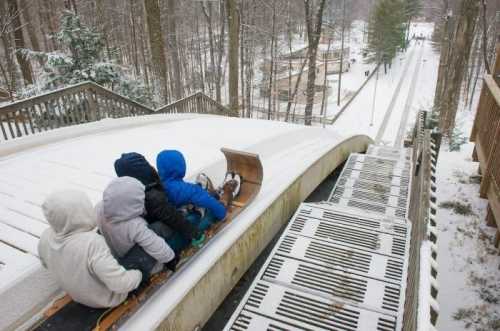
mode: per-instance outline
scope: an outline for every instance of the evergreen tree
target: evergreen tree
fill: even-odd
[[[404,19],[405,21],[404,8],[404,3],[400,0],[380,0],[375,6],[369,20],[368,33],[368,46],[366,50],[368,54],[367,62],[383,62],[386,73],[387,65],[391,63],[392,59],[396,56],[398,50],[404,46],[405,30]]]
[[[410,28],[412,20],[420,14],[421,9],[421,5],[420,0],[405,0],[404,5],[404,11],[407,23],[406,24],[406,33],[405,48],[409,41],[409,38]]]
[[[43,63],[42,72],[37,82],[37,86],[30,90],[23,91],[26,96],[86,81],[91,81],[109,88],[138,102],[151,105],[153,98],[141,82],[131,79],[127,74],[127,68],[116,64],[114,62],[102,60],[105,44],[101,34],[89,28],[82,23],[78,15],[71,11],[65,11],[61,17],[60,30],[52,36],[64,51],[44,52],[38,52],[31,50],[24,50],[25,54],[38,59]]]
[[[438,128],[439,124],[439,110],[435,108],[434,108],[428,113],[426,127],[429,129],[433,130]]]
[[[452,151],[460,151],[462,145],[463,145],[468,141],[467,137],[465,137],[462,131],[458,127],[454,127],[451,134],[449,138],[449,150]]]

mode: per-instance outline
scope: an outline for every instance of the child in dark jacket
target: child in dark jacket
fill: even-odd
[[[148,223],[159,221],[170,227],[175,233],[176,238],[169,240],[170,245],[177,254],[188,245],[191,243],[195,246],[201,245],[204,240],[204,233],[190,223],[186,221],[182,213],[176,210],[176,208],[169,202],[157,172],[148,162],[143,155],[133,152],[122,154],[120,158],[116,160],[114,166],[118,177],[127,176],[135,178],[141,182],[145,187],[145,207],[146,213],[145,218]]]
[[[226,217],[227,209],[223,201],[229,200],[223,196],[221,200],[217,199],[206,190],[197,184],[189,183],[184,181],[184,177],[186,172],[186,163],[182,154],[176,150],[164,150],[157,155],[157,167],[159,175],[168,197],[169,201],[174,204],[177,208],[189,205],[199,208],[205,209],[205,215],[200,219],[193,221],[189,214],[188,219],[197,225],[199,229],[206,230],[214,222],[222,220]],[[225,194],[232,195],[235,187],[225,186]]]

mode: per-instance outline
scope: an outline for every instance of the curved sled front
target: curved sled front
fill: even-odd
[[[33,330],[58,331],[74,329],[75,330],[90,330],[103,331],[112,329],[123,322],[132,314],[160,287],[167,282],[171,273],[163,271],[152,276],[147,285],[139,289],[124,302],[115,308],[109,309],[95,309],[81,305],[73,301],[67,295],[53,303],[53,305],[44,312],[42,320],[30,329]],[[219,232],[219,230],[229,223],[254,200],[260,190],[263,178],[263,168],[258,155],[245,152],[222,148],[221,151],[225,156],[227,164],[227,172],[237,173],[242,177],[240,193],[231,203],[225,220],[218,223],[207,231],[208,241]],[[181,260],[177,269],[183,269],[184,265],[198,250],[192,247],[183,251]]]
[[[225,148],[221,148],[221,152],[225,155],[227,166],[227,172],[231,172],[238,173],[242,179],[241,187],[239,195],[231,202],[232,209],[229,212],[228,218],[233,218],[247,205],[253,200],[260,190],[263,178],[263,168],[259,156],[256,154],[238,151]]]

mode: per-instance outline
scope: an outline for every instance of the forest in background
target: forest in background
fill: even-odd
[[[266,84],[273,86],[277,59],[290,50],[293,41],[299,39],[308,45],[307,67],[308,99],[305,114],[310,116],[315,91],[316,51],[321,33],[326,29],[333,30],[333,38],[339,40],[343,30],[350,29],[352,21],[356,19],[368,21],[368,61],[388,63],[397,52],[405,50],[411,20],[423,19],[437,23],[433,41],[441,56],[434,108],[434,116],[444,132],[451,135],[456,111],[461,97],[470,104],[483,72],[492,65],[497,32],[496,23],[497,1],[477,0],[295,0],[291,1],[279,0],[199,0],[187,1],[129,0],[125,1],[111,0],[5,0],[0,3],[0,99],[13,101],[87,80],[93,81],[144,104],[154,107],[180,99],[200,90],[242,116],[251,116],[255,91],[261,83],[260,61],[267,58],[271,63]],[[289,104],[293,102],[294,94],[290,85]],[[269,96],[269,113],[272,101]]]

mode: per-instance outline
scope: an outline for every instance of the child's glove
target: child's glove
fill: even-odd
[[[165,264],[166,268],[174,272],[176,271],[176,267],[180,259],[179,255],[175,255],[175,256],[172,260]]]
[[[193,247],[198,248],[198,249],[202,247],[205,241],[206,237],[204,233],[200,233],[202,234],[197,238],[193,238],[191,244]]]

